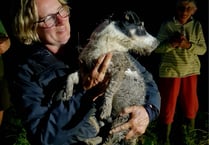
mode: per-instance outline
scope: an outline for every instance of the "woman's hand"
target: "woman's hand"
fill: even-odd
[[[94,68],[89,74],[85,74],[85,76],[83,76],[83,86],[85,90],[88,90],[95,86],[99,83],[103,82],[103,81],[105,77],[106,72],[112,57],[112,54],[110,53],[107,54],[103,56],[100,56],[96,63],[95,67]]]
[[[126,136],[125,139],[131,139],[131,138],[136,136],[140,136],[145,133],[146,130],[148,126],[149,122],[149,117],[147,112],[143,106],[133,106],[125,108],[121,114],[121,115],[130,114],[131,116],[130,120],[128,122],[121,125],[117,127],[112,129],[110,132],[111,134],[125,130],[128,130],[129,128],[129,131]]]
[[[103,95],[108,85],[110,77],[109,78],[109,74],[106,74],[107,69],[110,63],[112,56],[112,54],[110,53],[107,54],[103,56],[100,56],[96,63],[96,64],[93,70],[88,74],[84,74],[83,79],[83,86],[86,91],[87,89],[94,102],[98,97]]]

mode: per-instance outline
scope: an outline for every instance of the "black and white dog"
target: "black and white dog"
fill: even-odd
[[[113,55],[107,74],[108,72],[111,76],[109,84],[104,95],[104,101],[100,108],[100,119],[105,122],[105,120],[112,123],[112,127],[116,126],[125,122],[129,119],[129,116],[123,117],[117,117],[123,108],[128,106],[135,105],[141,105],[145,103],[146,90],[145,79],[146,78],[137,65],[138,62],[130,55],[130,51],[134,52],[140,55],[148,55],[158,46],[159,42],[158,40],[147,32],[144,26],[143,22],[140,21],[138,16],[133,11],[126,11],[121,20],[112,20],[111,18],[106,20],[97,27],[92,34],[88,43],[82,50],[79,56],[79,58],[86,68],[90,70],[94,65],[94,60],[98,59],[98,57],[111,51]],[[66,91],[66,95],[64,99],[69,99],[73,92],[73,85],[78,83],[80,74],[78,73],[84,73],[83,71],[79,71],[69,75],[67,83]],[[108,136],[108,138],[104,140],[104,145],[111,145],[122,144],[119,142],[123,141],[123,137],[126,132],[122,132]],[[137,142],[133,140],[125,144],[133,144]]]

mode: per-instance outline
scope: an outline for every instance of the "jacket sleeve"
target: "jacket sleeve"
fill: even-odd
[[[194,27],[191,27],[191,30],[189,35],[190,37],[189,42],[190,40],[191,46],[188,50],[189,51],[193,53],[195,55],[204,55],[206,53],[207,49],[206,43],[205,40],[203,31],[202,26],[199,21],[195,21],[194,23]]]
[[[170,28],[172,27],[168,27],[168,22],[166,21],[162,23],[159,30],[157,37],[157,38],[160,42],[160,43],[156,49],[153,51],[156,53],[168,53],[174,49],[171,45],[170,43],[169,45],[169,41],[168,41],[173,34],[173,32],[174,30]]]
[[[157,84],[156,83],[153,78],[152,74],[146,70],[146,68],[144,67],[137,61],[131,56],[131,60],[132,58],[134,63],[135,62],[138,67],[138,68],[143,76],[144,76],[144,78],[146,86],[146,104],[144,106],[148,113],[150,120],[151,121],[152,121],[158,117],[160,111],[161,99]]]

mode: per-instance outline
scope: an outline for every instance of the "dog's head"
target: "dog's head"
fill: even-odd
[[[112,15],[107,19],[100,24],[93,32],[90,37],[88,44],[83,49],[80,55],[80,59],[88,64],[88,62],[92,62],[92,60],[96,59],[103,54],[113,51],[120,51],[124,52],[131,51],[135,52],[141,55],[148,55],[158,46],[159,42],[158,40],[147,32],[144,26],[144,24],[139,18],[135,12],[131,11],[127,11],[120,16],[118,15]]]
[[[145,26],[144,27],[144,22],[140,20],[140,19],[136,13],[132,11],[127,11],[123,13],[122,16],[114,16],[112,17],[112,21],[115,21],[115,28],[122,32],[122,33],[128,37],[129,38],[126,38],[131,40],[125,42],[132,43],[135,45],[130,45],[129,48],[129,50],[135,51],[141,55],[148,55],[159,45],[159,41],[154,37],[147,32]],[[134,47],[130,47],[130,46],[132,46]],[[126,45],[128,45],[127,43]]]

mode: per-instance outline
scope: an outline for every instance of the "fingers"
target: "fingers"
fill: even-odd
[[[112,55],[113,54],[109,53],[105,55],[100,57],[99,58],[92,73],[92,78],[95,78],[95,83],[102,82],[105,76],[106,72],[111,60],[112,56]]]
[[[111,134],[122,131],[122,130],[126,130],[130,129],[130,124],[128,123],[126,123],[124,124],[112,129],[111,131],[110,129],[110,134]]]
[[[138,108],[141,106],[132,106],[124,108],[122,112],[121,111],[121,115],[126,114],[133,113],[131,112],[135,112],[140,109]]]
[[[125,139],[130,139],[134,136],[141,136],[142,134],[137,133],[136,135],[136,132],[132,130],[131,129],[125,137]]]
[[[106,56],[104,55],[102,56],[100,56],[97,61],[95,65],[95,68],[93,69],[99,70],[100,67]]]
[[[112,54],[110,53],[107,54],[99,57],[96,63],[94,68],[89,75],[88,73],[86,77],[84,75],[84,79],[85,78],[83,83],[85,91],[86,90],[91,89],[93,87],[102,82],[102,83],[105,82],[109,82],[106,80],[109,80],[108,77],[106,79],[106,72],[110,63],[112,56]]]
[[[136,127],[131,128],[131,127],[130,123],[124,123],[126,124],[117,127],[111,130],[110,129],[110,134],[115,134],[113,133],[119,132],[125,130],[129,130],[125,137],[127,139],[131,139],[131,138],[136,136],[140,136],[144,134],[147,127],[146,125],[143,125]]]
[[[105,74],[108,67],[110,63],[112,56],[111,52],[110,54],[109,52],[108,55],[107,53],[103,59],[102,63],[99,68],[98,71],[99,72],[103,74]]]
[[[144,134],[145,132],[144,128],[143,130],[135,130],[133,129],[129,131],[125,137],[125,139],[131,139],[133,137],[140,136]]]
[[[148,128],[149,121],[149,117],[147,112],[143,106],[132,106],[130,107],[126,107],[123,111],[121,115],[127,114],[131,114],[131,117],[128,122],[117,127],[112,129],[110,132],[111,134],[122,131],[123,130],[129,130],[129,132],[127,133],[125,138],[128,139],[129,139],[135,136],[139,136],[145,133],[147,126]]]

